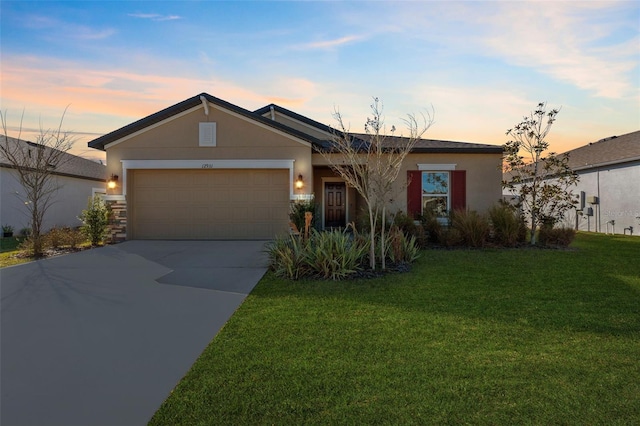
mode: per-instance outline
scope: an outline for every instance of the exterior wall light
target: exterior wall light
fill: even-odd
[[[115,189],[117,186],[118,179],[118,175],[112,174],[108,181],[107,180],[107,185],[108,189]]]
[[[296,189],[302,189],[304,185],[303,178],[304,177],[300,174],[299,173],[297,180],[295,181],[295,185]]]

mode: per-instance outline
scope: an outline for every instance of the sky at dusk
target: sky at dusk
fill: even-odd
[[[57,127],[64,109],[68,106],[62,128],[75,132],[77,142],[72,152],[89,158],[105,158],[102,152],[87,148],[88,141],[195,95],[205,92],[252,111],[272,102],[328,125],[337,125],[331,114],[338,109],[354,131],[363,131],[373,95],[383,100],[387,126],[401,128],[405,114],[435,110],[435,123],[423,137],[500,145],[508,141],[504,133],[543,101],[561,110],[549,138],[552,150],[562,152],[608,136],[624,134],[640,129],[640,2],[547,1],[473,2],[416,1],[394,2],[125,1],[4,1],[0,2],[1,36],[0,44],[1,76],[0,106],[11,136],[15,136],[24,110],[22,139],[33,140],[32,129]]]

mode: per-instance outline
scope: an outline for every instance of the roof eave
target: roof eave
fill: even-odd
[[[411,153],[440,153],[463,154],[503,154],[503,148],[498,146],[499,147],[463,147],[459,148],[445,147],[419,147],[412,149]]]

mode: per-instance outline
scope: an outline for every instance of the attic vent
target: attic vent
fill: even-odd
[[[200,122],[199,125],[199,146],[204,147],[216,147],[216,122]]]

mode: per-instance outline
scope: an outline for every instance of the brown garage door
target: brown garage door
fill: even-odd
[[[135,239],[270,239],[288,229],[289,192],[289,170],[217,170],[132,170],[129,175],[130,238]]]

